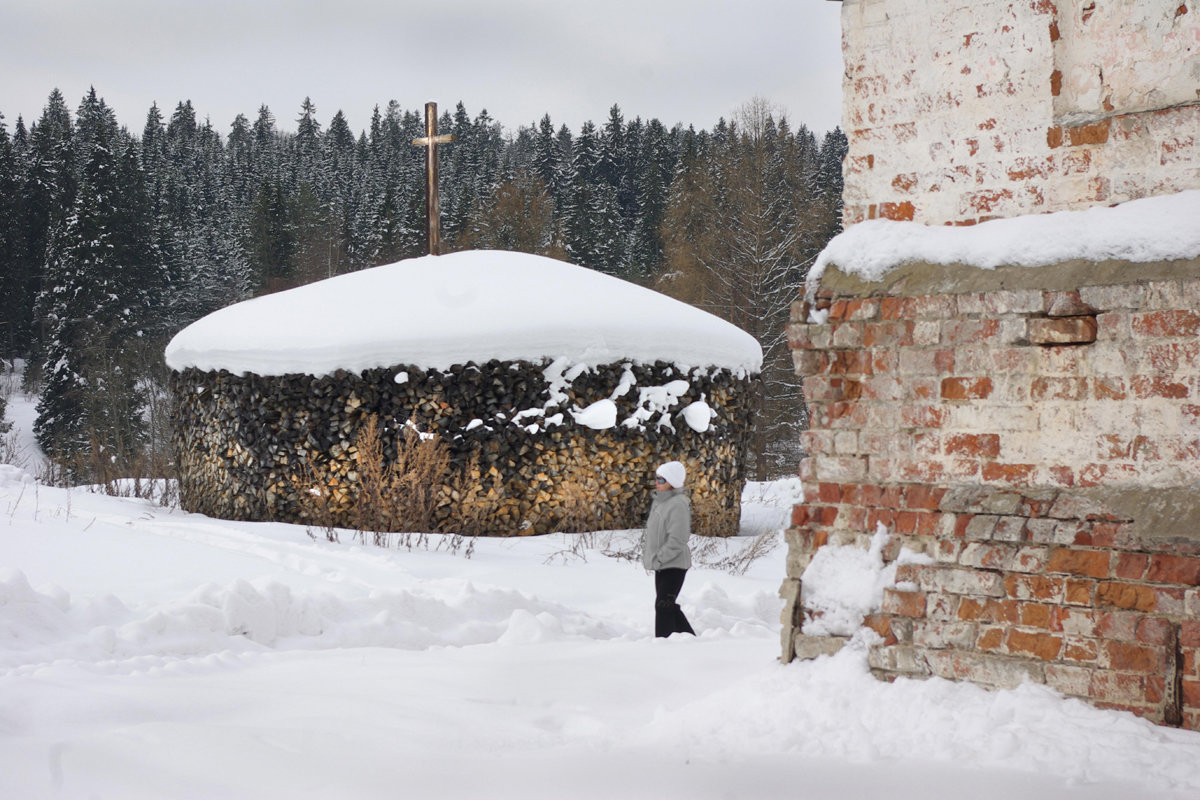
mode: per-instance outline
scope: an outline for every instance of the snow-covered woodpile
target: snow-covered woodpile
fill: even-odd
[[[839,647],[842,639],[825,636],[804,598],[804,572],[823,547],[856,544],[863,549],[880,529],[890,535],[882,554],[896,576],[864,623],[880,636],[869,652],[871,668],[881,678],[937,676],[1005,688],[1030,680],[1102,706],[1125,709],[1160,723],[1200,730],[1200,284],[1200,191],[1107,208],[996,221],[969,228],[929,228],[911,223],[861,223],[834,241],[817,262],[818,288],[794,306],[789,338],[810,411],[811,429],[803,435],[805,502],[794,511],[789,546],[783,657],[804,658]]]
[[[881,218],[936,224],[969,224],[1000,217],[1088,207],[1200,188],[1200,98],[1196,93],[1200,62],[1200,8],[1195,1],[1117,3],[992,0],[843,0],[842,24],[845,67],[843,121],[849,148],[844,167],[844,223]]]
[[[479,365],[458,365],[444,372],[403,365],[356,374],[260,376],[186,370],[176,375],[177,442],[186,508],[221,518],[312,521],[313,492],[333,492],[334,521],[351,527],[360,466],[358,442],[363,426],[375,415],[383,435],[385,463],[394,462],[407,425],[438,437],[449,449],[452,464],[445,483],[435,487],[438,529],[462,530],[464,513],[482,514],[485,532],[499,535],[639,527],[644,521],[657,465],[678,458],[688,466],[698,534],[729,535],[737,532],[744,451],[749,427],[747,380],[721,370],[684,373],[669,365],[610,364],[558,376],[560,365],[494,361]],[[457,482],[465,472],[470,492]]]
[[[737,532],[753,391],[761,351],[751,337],[712,316],[622,281],[540,257],[479,251],[403,262],[239,304],[200,321],[177,336],[168,350],[176,408],[175,440],[184,508],[222,518],[314,522],[353,526],[365,478],[361,443],[364,428],[374,421],[381,436],[384,464],[393,464],[418,436],[433,437],[449,452],[450,466],[433,489],[434,528],[504,535],[638,527],[644,522],[657,465],[676,458],[687,465],[697,534],[729,535]],[[320,329],[313,309],[348,308],[358,312]]]

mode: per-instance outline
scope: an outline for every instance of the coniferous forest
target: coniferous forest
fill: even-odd
[[[73,110],[55,89],[37,121],[0,119],[0,358],[25,360],[25,388],[40,395],[35,433],[41,448],[74,476],[166,459],[169,424],[161,349],[176,331],[215,309],[253,296],[425,253],[424,152],[411,141],[424,134],[423,112],[392,103],[376,108],[367,128],[355,134],[340,111],[323,123],[309,100],[282,126],[266,106],[219,131],[186,100],[168,114],[153,105],[139,133],[118,125],[116,114],[93,89]],[[626,118],[615,104],[602,124],[584,123],[576,133],[546,117],[511,132],[483,111],[472,117],[461,103],[440,115],[439,131],[456,134],[456,143],[439,148],[442,251],[493,248],[545,254],[649,286],[726,318],[757,337],[766,354],[751,465],[753,478],[794,471],[806,417],[785,338],[788,311],[814,258],[840,228],[841,164],[847,145],[840,129],[818,137],[756,98],[708,130]]]

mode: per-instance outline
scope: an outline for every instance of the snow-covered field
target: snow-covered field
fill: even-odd
[[[614,556],[636,544],[637,531],[477,541],[470,557],[439,536],[385,550],[289,525],[218,521],[136,500],[42,486],[21,468],[0,465],[0,798],[204,798],[776,798],[1141,798],[1194,798],[1200,795],[1200,734],[1158,728],[1126,714],[1100,711],[1035,686],[999,693],[942,681],[879,683],[868,676],[861,647],[809,663],[779,664],[779,588],[786,551],[781,542],[739,574],[701,565],[690,572],[680,600],[700,636],[656,641],[652,635],[652,583],[637,563]],[[744,497],[744,534],[706,549],[707,564],[744,551],[756,533],[783,526],[798,480],[750,485]],[[836,598],[838,585],[870,587],[877,563],[832,553],[813,580]],[[16,393],[8,413],[21,427],[32,421],[30,402]]]

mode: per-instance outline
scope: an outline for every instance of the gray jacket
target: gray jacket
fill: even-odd
[[[655,492],[642,540],[642,558],[645,568],[656,571],[671,568],[689,569],[692,565],[688,541],[691,531],[691,515],[690,502],[683,488]]]

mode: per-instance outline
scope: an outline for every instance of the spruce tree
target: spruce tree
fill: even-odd
[[[90,153],[66,226],[50,247],[41,302],[47,326],[42,372],[44,383],[33,432],[44,452],[75,459],[91,451],[106,460],[124,461],[138,451],[144,431],[139,412],[142,401],[135,372],[121,354],[130,336],[138,336],[147,308],[148,295],[140,282],[146,273],[143,268],[152,261],[142,231],[125,204],[138,201],[121,183],[123,176],[105,131],[99,129],[90,143]]]
[[[17,251],[19,231],[17,226],[19,221],[17,210],[19,201],[18,192],[19,180],[17,158],[4,122],[4,117],[0,113],[0,358],[14,358],[19,354],[13,322],[25,313],[18,305],[24,298],[25,293],[20,274],[17,270],[18,258]],[[0,423],[4,418],[0,412]]]

